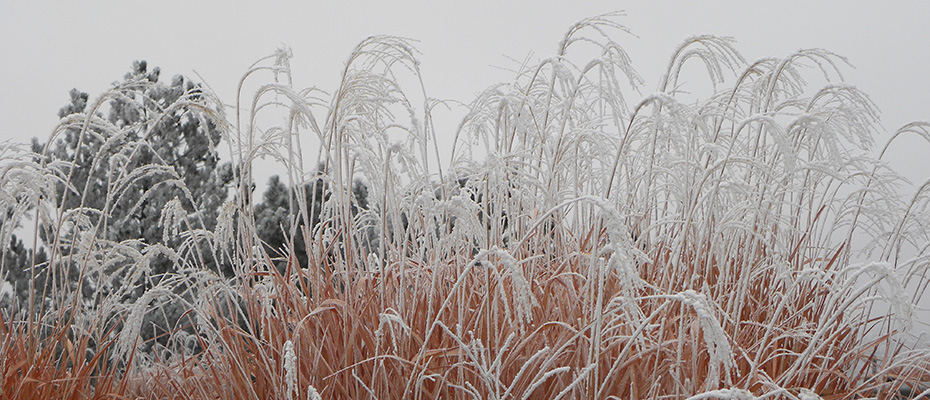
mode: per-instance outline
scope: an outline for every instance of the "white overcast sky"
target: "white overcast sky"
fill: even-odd
[[[930,120],[930,30],[928,1],[768,1],[644,1],[638,2],[616,1],[561,2],[551,1],[372,2],[350,1],[255,2],[247,5],[232,1],[103,1],[69,2],[0,0],[0,141],[10,139],[28,141],[32,136],[47,137],[57,121],[56,111],[68,102],[68,91],[74,87],[98,96],[127,72],[133,60],[142,59],[162,69],[163,80],[180,73],[206,82],[229,104],[240,76],[253,61],[274,51],[282,42],[292,48],[295,87],[315,86],[331,92],[338,83],[341,68],[354,46],[369,35],[388,34],[417,39],[426,89],[431,97],[467,102],[487,86],[511,78],[511,74],[497,67],[513,67],[508,57],[540,59],[553,54],[562,35],[573,22],[585,17],[623,9],[627,16],[619,20],[637,35],[619,38],[633,58],[633,65],[646,80],[643,96],[654,88],[674,47],[687,37],[705,33],[736,38],[736,46],[749,62],[765,56],[781,57],[801,48],[824,48],[847,57],[856,68],[845,70],[846,81],[869,93],[882,111],[884,125],[889,132],[912,120]],[[930,146],[914,140],[896,145],[901,166],[913,180],[930,178],[930,164],[925,156]],[[439,127],[440,140],[450,139],[453,126]]]

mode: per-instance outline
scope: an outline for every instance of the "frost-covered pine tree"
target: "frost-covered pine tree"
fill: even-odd
[[[93,304],[113,295],[128,303],[136,300],[170,273],[189,267],[214,270],[220,275],[230,270],[220,263],[209,242],[195,232],[208,232],[215,227],[219,209],[227,197],[227,188],[234,175],[230,163],[220,163],[216,146],[221,138],[220,124],[225,123],[217,106],[202,91],[199,85],[178,74],[168,83],[159,82],[160,69],[149,69],[145,61],[135,61],[129,73],[98,99],[90,100],[88,94],[75,89],[70,92],[71,101],[57,113],[62,119],[50,143],[41,146],[35,139],[32,147],[46,165],[58,170],[63,182],[58,185],[56,204],[61,213],[59,225],[40,228],[44,243],[64,256],[54,260],[65,265],[53,269],[68,272],[65,278],[73,289],[79,289],[86,303]],[[186,310],[176,302],[145,318],[156,318],[155,325],[164,328],[172,327]],[[147,322],[142,335],[146,340],[153,335]],[[163,223],[167,209],[172,215],[172,226]],[[176,286],[177,294],[186,293],[184,285]],[[78,283],[77,276],[86,277]]]
[[[36,253],[34,249],[27,248],[22,240],[13,233],[9,245],[3,253],[0,262],[0,286],[4,282],[8,283],[13,292],[6,298],[0,293],[0,308],[13,305],[22,306],[28,298],[29,282],[31,278],[29,267],[35,258],[37,264],[41,264],[47,260],[47,256],[44,250],[40,248]],[[44,271],[39,271],[36,277],[36,287],[43,287],[46,282]],[[0,224],[5,223],[4,219],[0,217]]]
[[[196,228],[213,229],[219,207],[227,196],[227,187],[233,176],[230,163],[220,163],[215,146],[222,136],[213,119],[200,115],[189,107],[171,107],[183,96],[195,101],[199,85],[180,75],[175,76],[169,85],[159,82],[160,68],[148,69],[146,61],[135,61],[122,82],[116,82],[118,96],[111,96],[106,108],[89,108],[87,93],[72,89],[71,103],[61,108],[58,114],[62,119],[78,114],[77,123],[67,129],[47,150],[47,161],[60,160],[70,167],[71,184],[74,190],[66,196],[63,186],[58,192],[65,209],[85,207],[106,212],[105,238],[117,242],[129,239],[139,239],[149,244],[163,243],[163,230],[159,223],[162,210],[167,202],[177,197],[182,203]],[[82,136],[82,123],[91,117],[91,128]],[[34,140],[34,151],[41,154],[44,148]],[[119,173],[139,175],[128,179],[120,180]],[[105,118],[105,122],[94,122],[93,118]]]

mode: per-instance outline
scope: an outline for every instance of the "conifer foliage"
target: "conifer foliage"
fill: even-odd
[[[150,244],[162,243],[166,241],[159,224],[164,206],[173,199],[178,198],[194,228],[213,229],[220,204],[227,198],[227,187],[233,176],[230,163],[220,164],[216,147],[222,137],[214,118],[205,118],[206,111],[183,106],[198,103],[202,95],[199,85],[180,75],[175,76],[168,85],[159,81],[160,71],[158,67],[149,69],[146,61],[135,61],[122,82],[114,83],[115,89],[94,103],[88,104],[88,94],[74,89],[70,92],[71,102],[58,111],[59,118],[77,121],[65,127],[49,144],[42,146],[33,141],[34,152],[45,155],[45,162],[62,161],[62,175],[69,177],[67,190],[63,183],[58,191],[58,202],[64,210],[93,209],[101,213],[83,213],[94,223],[100,222],[101,236],[115,242],[135,239]],[[161,263],[158,273],[164,272],[171,263]]]

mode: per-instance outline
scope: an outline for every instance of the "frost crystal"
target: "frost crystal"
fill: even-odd
[[[291,398],[292,394],[296,393],[297,389],[296,384],[297,379],[296,364],[296,359],[297,359],[293,343],[289,340],[285,342],[284,349],[284,359],[285,379],[287,387],[288,398]]]
[[[160,221],[159,222],[163,229],[163,241],[168,242],[171,237],[176,237],[179,233],[181,222],[185,219],[186,214],[181,203],[176,196],[174,199],[167,202],[163,208]]]
[[[308,386],[307,396],[307,400],[322,400],[321,396],[315,388],[311,385]]]
[[[476,257],[477,260],[483,260],[487,259],[489,255],[495,255],[500,258],[500,262],[510,273],[514,288],[517,292],[514,297],[515,301],[514,306],[516,310],[518,320],[520,324],[528,323],[532,322],[532,310],[538,304],[532,293],[529,283],[526,279],[522,269],[518,264],[517,260],[508,252],[495,246],[490,251],[482,250]]]
[[[801,400],[823,400],[821,396],[820,396],[808,389],[804,388],[800,389],[799,398]]]
[[[693,308],[699,319],[706,347],[710,357],[710,369],[707,380],[710,384],[718,379],[719,366],[723,365],[725,371],[729,372],[730,368],[735,366],[732,351],[727,334],[720,325],[719,322],[710,311],[710,306],[706,296],[693,290],[686,290],[677,295],[679,300]]]
[[[234,242],[235,238],[235,221],[236,205],[231,201],[225,201],[221,207],[217,222],[215,229],[215,237],[219,248],[228,249],[230,244]]]
[[[910,330],[913,326],[912,320],[916,306],[912,303],[908,297],[908,291],[896,274],[892,266],[884,262],[874,262],[863,265],[854,267],[854,272],[852,276],[853,281],[864,275],[868,277],[864,288],[872,287],[877,293],[879,298],[887,302],[891,309],[892,313],[892,317],[897,324],[905,330]]]
[[[147,291],[133,303],[123,328],[120,332],[116,344],[116,350],[112,355],[112,360],[126,359],[131,352],[135,352],[141,343],[140,338],[140,333],[145,315],[148,310],[152,301],[161,296],[170,296],[171,292],[159,286],[157,286]]]
[[[747,391],[742,389],[724,389],[718,390],[710,391],[692,396],[686,399],[687,400],[721,399],[734,400],[755,400],[757,398]]]

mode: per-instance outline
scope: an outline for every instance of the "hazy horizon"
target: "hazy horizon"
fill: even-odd
[[[632,57],[633,66],[646,81],[642,96],[652,92],[675,46],[692,35],[709,34],[732,37],[748,63],[762,57],[781,57],[801,48],[823,48],[846,58],[855,68],[843,66],[845,80],[869,94],[881,111],[886,137],[875,139],[880,147],[893,131],[911,121],[930,119],[930,81],[921,75],[930,58],[925,42],[930,36],[930,26],[920,19],[930,14],[930,3],[916,1],[887,3],[878,8],[867,2],[779,2],[771,4],[718,1],[697,4],[670,2],[626,3],[599,1],[568,6],[554,2],[471,2],[448,5],[403,3],[305,4],[293,8],[281,5],[232,7],[220,2],[166,2],[157,7],[138,3],[96,2],[94,8],[75,3],[5,2],[0,16],[1,52],[7,61],[0,64],[0,79],[6,91],[0,98],[0,119],[4,126],[0,139],[28,142],[34,136],[44,141],[57,122],[57,110],[68,103],[68,92],[74,87],[96,97],[122,78],[134,60],[145,60],[162,69],[162,80],[180,73],[210,86],[226,104],[233,104],[236,84],[249,65],[284,44],[293,49],[294,86],[299,88],[314,86],[330,92],[338,82],[342,67],[355,45],[367,36],[385,34],[415,39],[428,96],[467,103],[489,85],[510,80],[520,60],[534,61],[551,55],[569,26],[583,18],[624,9],[626,16],[618,19],[634,34],[620,40]],[[927,168],[921,155],[930,148],[915,138],[908,138],[893,146],[897,168],[913,181],[923,182]],[[461,115],[451,113],[438,128],[440,142],[449,139]]]

